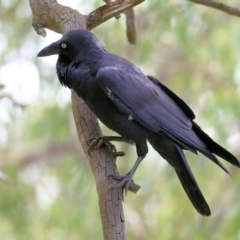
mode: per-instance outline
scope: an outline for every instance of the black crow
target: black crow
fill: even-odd
[[[189,150],[196,154],[200,152],[221,167],[225,172],[229,173],[228,171],[216,157],[217,155],[234,165],[240,167],[239,161],[229,152],[215,142],[205,133],[201,129],[193,120],[195,116],[191,109],[177,96],[170,90],[153,77],[144,75],[136,66],[124,59],[118,56],[107,52],[104,47],[91,32],[84,30],[73,30],[62,37],[59,41],[55,42],[41,50],[38,54],[39,58],[55,54],[59,55],[56,67],[59,80],[62,85],[72,89],[82,98],[97,117],[109,128],[120,134],[119,140],[135,143],[138,157],[133,167],[128,174],[122,178],[117,187],[123,187],[127,192],[133,176],[140,163],[145,157],[148,151],[147,140],[159,154],[174,168],[181,183],[189,198],[196,209],[201,215],[208,216],[211,214],[209,207],[196,181],[185,157],[183,150]]]

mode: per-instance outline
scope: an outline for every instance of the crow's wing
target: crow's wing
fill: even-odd
[[[177,142],[181,142],[183,146],[187,145],[187,148],[194,151],[194,149],[205,148],[205,145],[200,141],[198,139],[192,130],[192,121],[186,114],[164,90],[161,86],[150,80],[144,75],[137,68],[132,71],[128,72],[121,68],[109,67],[100,68],[96,75],[97,81],[99,85],[113,102],[119,110],[130,115],[137,121],[149,129],[155,132],[161,132],[173,137]]]
[[[97,81],[100,87],[113,102],[118,109],[124,114],[132,116],[128,119],[132,118],[150,130],[156,132],[160,132],[174,141],[184,148],[196,153],[199,151],[209,158],[227,172],[229,172],[208,149],[204,142],[201,141],[192,128],[193,126],[192,119],[194,115],[189,107],[184,103],[184,109],[181,108],[181,104],[176,104],[178,97],[173,98],[166,89],[166,88],[148,78],[138,69],[136,67],[128,71],[122,68],[110,67],[99,68],[96,77]]]
[[[180,98],[173,92],[168,88],[156,79],[155,77],[151,76],[147,76],[147,77],[162,89],[184,112],[189,118],[193,120],[195,117],[195,115],[188,105]]]

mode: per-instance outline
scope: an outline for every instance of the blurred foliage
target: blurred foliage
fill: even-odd
[[[55,74],[55,57],[44,59],[37,59],[36,54],[43,47],[61,36],[48,31],[48,38],[43,38],[36,35],[31,26],[31,13],[28,1],[0,0],[0,84],[4,84],[5,88],[0,88],[0,170],[9,177],[7,182],[0,182],[0,239],[6,240],[79,239],[102,239],[102,232],[96,192],[93,177],[81,151],[72,117],[69,91],[61,87]],[[125,19],[123,15],[120,20],[112,19],[93,30],[109,51],[127,58],[141,68],[144,72],[155,76],[185,100],[196,113],[197,121],[213,138],[232,152],[240,159],[239,141],[240,113],[239,107],[240,97],[240,43],[239,19],[209,8],[184,1],[154,1],[146,1],[135,9],[138,40],[137,45],[133,46],[127,43],[125,33]],[[215,239],[240,239],[240,205],[239,200],[240,172],[227,164],[233,174],[232,179],[203,156],[186,153],[195,175],[212,210],[212,216],[208,218],[201,217],[191,205],[174,172],[151,148],[150,152],[139,168],[135,176],[135,181],[142,186],[138,195],[129,193],[124,203],[128,239],[162,239],[166,240],[179,239],[194,239],[198,240]],[[120,171],[124,174],[130,169],[136,158],[134,146],[118,145],[118,148],[127,152],[127,156],[118,161]],[[87,1],[75,0],[68,5],[86,14],[103,3],[99,0]],[[18,106],[8,98],[3,97],[8,94],[24,107]],[[236,5],[237,1],[227,1],[231,5]],[[105,133],[112,133],[103,126]],[[66,5],[69,1],[58,1]],[[23,68],[27,65],[32,69]]]

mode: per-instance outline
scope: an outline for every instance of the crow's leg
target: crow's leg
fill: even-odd
[[[133,181],[132,179],[134,174],[136,171],[141,162],[144,158],[146,156],[139,156],[136,161],[133,167],[132,168],[129,173],[128,173],[124,176],[109,175],[109,177],[113,177],[115,179],[121,181],[116,185],[111,188],[119,187],[122,187],[124,189],[125,193],[126,196],[129,189],[129,187]]]
[[[111,151],[113,153],[114,157],[123,156],[126,154],[123,152],[117,152],[116,147],[110,142],[112,141],[121,142],[132,143],[119,136],[99,136],[101,137],[92,138],[88,140],[88,146],[89,144],[88,151],[88,155],[90,156],[92,151],[95,150],[99,149],[103,144],[107,146]]]

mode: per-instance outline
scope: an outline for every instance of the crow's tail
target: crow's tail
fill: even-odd
[[[160,135],[152,137],[152,135],[148,140],[156,151],[174,168],[181,183],[183,188],[188,196],[193,205],[198,212],[204,216],[210,216],[211,212],[208,205],[195,179],[181,147],[168,138],[162,137]]]
[[[225,149],[218,144],[213,140],[204,132],[202,130],[194,121],[193,123],[193,129],[196,134],[199,138],[206,146],[208,151],[222,158],[232,164],[238,167],[240,167],[240,163],[237,158]],[[205,153],[203,152],[202,152],[203,154]]]
[[[185,191],[193,205],[199,213],[203,215],[204,216],[210,216],[211,214],[208,204],[205,199],[203,195],[189,166],[184,154],[182,150],[179,146],[176,145],[176,151],[179,158],[179,167],[174,169],[175,170],[180,181]]]

